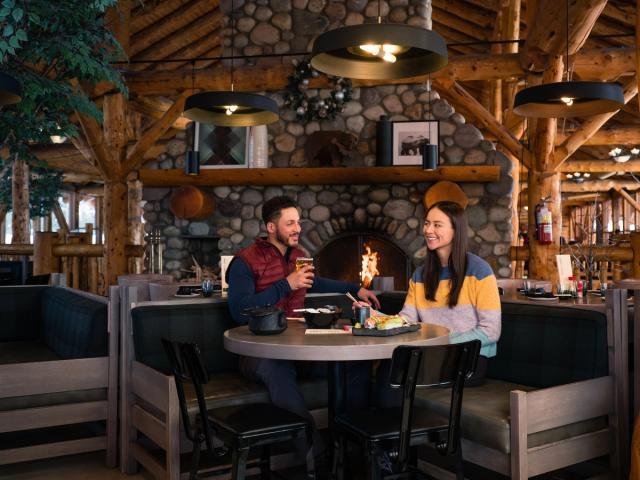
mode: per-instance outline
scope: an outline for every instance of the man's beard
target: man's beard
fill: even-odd
[[[290,236],[283,235],[278,229],[276,232],[276,239],[281,243],[289,247],[290,246],[295,246],[299,243],[297,239],[295,240]]]

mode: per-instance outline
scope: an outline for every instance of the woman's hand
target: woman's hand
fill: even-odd
[[[314,273],[314,266],[306,265],[298,270],[293,272],[289,274],[286,278],[292,290],[297,290],[303,288],[311,288],[315,274]]]
[[[373,306],[376,310],[380,309],[380,303],[376,295],[371,291],[362,287],[357,293],[357,296],[368,304]]]

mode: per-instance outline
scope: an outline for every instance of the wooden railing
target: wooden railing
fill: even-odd
[[[39,275],[53,273],[65,273],[67,286],[100,294],[106,294],[103,273],[103,264],[104,246],[100,244],[79,243],[78,239],[74,240],[73,236],[66,239],[71,243],[59,243],[59,234],[51,232],[36,232],[34,244],[0,244],[0,255],[19,256],[33,256],[33,275]],[[144,245],[126,245],[125,252],[128,257],[141,257],[144,253]]]
[[[629,246],[624,245],[610,246],[599,245],[591,247],[581,247],[583,252],[587,251],[596,264],[593,271],[602,272],[603,279],[610,280],[619,280],[623,278],[640,278],[640,232],[634,232],[629,235]],[[517,262],[516,270],[523,272],[522,263],[529,260],[530,254],[528,247],[512,246],[510,252],[512,261]],[[571,255],[576,253],[576,246],[562,245],[559,249],[558,253]]]

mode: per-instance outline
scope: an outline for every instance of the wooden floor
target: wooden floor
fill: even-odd
[[[0,466],[0,479],[5,480],[123,480],[149,480],[153,478],[146,473],[129,476],[121,473],[117,468],[107,468],[104,464],[104,451],[50,459],[5,466]]]

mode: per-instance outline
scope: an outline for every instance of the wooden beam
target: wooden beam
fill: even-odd
[[[640,92],[640,14],[637,12],[640,12],[640,0],[636,0],[636,20],[635,24],[636,56],[636,78],[637,86]],[[640,95],[638,95],[638,105],[640,110]]]
[[[81,129],[84,135],[84,145],[79,142],[79,146],[85,145],[91,153],[91,157],[96,167],[104,178],[113,177],[115,174],[109,152],[104,143],[104,138],[102,128],[94,118],[79,112],[76,112]],[[71,140],[76,143],[76,138]]]
[[[68,172],[79,173],[93,176],[99,179],[100,173],[93,164],[86,160],[85,156],[71,143],[66,143],[57,145],[35,145],[30,148],[31,152],[35,154],[39,160],[46,162],[52,168],[60,169],[64,172]]]
[[[640,172],[640,160],[633,160],[623,163],[619,163],[612,160],[571,160],[562,164],[560,171],[564,173],[581,172],[599,173],[618,172]]]
[[[554,56],[564,54],[568,47],[569,55],[575,54],[584,44],[608,0],[573,0],[568,3],[569,7],[568,32],[567,28],[567,3],[556,0],[539,0],[535,20],[528,31],[523,52],[523,65],[541,71],[544,66],[544,56],[549,55]]]
[[[556,170],[576,151],[590,138],[611,118],[618,112],[614,111],[589,117],[581,126],[555,150],[554,161],[551,167]],[[626,103],[638,93],[638,85],[634,78],[626,83],[624,87],[624,101]]]
[[[368,167],[318,168],[216,169],[201,169],[200,174],[196,176],[186,175],[182,169],[139,169],[139,178],[146,187],[156,187],[186,185],[214,186],[219,185],[261,185],[362,184],[431,182],[442,180],[448,180],[458,182],[494,182],[499,179],[500,171],[499,166],[443,166],[434,171],[426,171],[419,167]]]
[[[134,110],[142,114],[157,120],[163,117],[168,109],[174,104],[174,102],[164,101],[161,99],[153,97],[140,96],[130,100],[129,105]],[[187,125],[193,120],[180,116],[174,122],[171,126],[171,128],[182,130],[186,129]]]
[[[69,234],[69,228],[65,217],[58,202],[55,202],[52,211],[62,231],[65,236]]]
[[[130,26],[131,32],[132,34],[136,34],[145,28],[150,27],[159,22],[163,18],[171,15],[184,4],[184,0],[162,0],[164,1],[151,3],[147,2],[139,2],[140,7],[132,11]]]
[[[621,180],[613,180],[599,181],[588,181],[581,183],[567,182],[563,182],[561,188],[562,192],[569,192],[573,193],[582,192],[605,192],[613,189],[622,188],[635,191],[640,189],[640,183]]]
[[[603,128],[594,133],[595,134],[585,141],[584,146],[613,145],[630,145],[635,146],[640,145],[640,128],[636,125],[616,125],[615,127]],[[568,135],[558,132],[557,144],[561,144],[571,135],[576,131],[569,131]],[[625,107],[631,107],[628,103]]]
[[[26,161],[16,158],[12,164],[12,244],[24,244],[30,241],[29,235],[30,231],[29,227],[30,223],[29,202],[29,166]]]
[[[186,89],[190,89],[194,83],[200,89],[213,91],[229,88],[229,70],[219,65],[213,68],[196,69],[194,77],[191,67],[173,71],[131,72],[125,75],[130,94],[172,96]],[[521,67],[519,54],[488,55],[467,55],[450,57],[448,66],[432,74],[432,78],[442,78],[457,79],[464,81],[520,77],[525,76],[525,70]],[[613,48],[609,49],[583,50],[576,54],[574,63],[576,76],[582,79],[606,80],[613,79],[635,71],[635,48]],[[235,79],[235,88],[239,91],[282,91],[287,86],[288,78],[295,70],[291,64],[286,65],[243,67],[236,70]],[[409,84],[424,83],[427,79],[426,75],[401,79],[380,81],[364,80],[353,80],[354,86],[370,86],[396,84]],[[322,76],[310,82],[310,88],[323,88],[327,86],[326,77]],[[99,95],[111,90],[111,86],[101,84],[94,89],[94,95]]]
[[[468,35],[478,40],[488,40],[491,33],[491,30],[486,29],[468,21],[462,18],[459,15],[451,13],[445,9],[441,9],[437,6],[434,6],[432,12],[432,20],[442,24],[447,25],[451,28],[466,35]]]
[[[168,33],[176,32],[191,24],[216,9],[216,5],[210,0],[196,0],[184,4],[171,15],[160,18],[143,30],[136,33],[132,36],[131,56],[134,57],[153,46],[154,45],[163,43],[166,38]]]
[[[163,37],[156,43],[148,48],[139,52],[138,55],[134,56],[134,60],[139,59],[150,59],[159,60],[167,58],[181,49],[184,45],[193,43],[203,36],[203,32],[210,31],[213,27],[214,31],[218,31],[221,24],[222,16],[220,10],[212,10],[195,18],[169,35],[165,32]],[[136,68],[143,67],[145,64],[136,64]]]
[[[145,153],[172,125],[181,115],[184,110],[185,101],[188,95],[192,91],[185,91],[165,113],[162,117],[149,128],[129,152],[125,161],[122,167],[122,172],[126,174],[139,167],[143,159]]]
[[[621,187],[616,187],[615,190],[633,207],[636,211],[640,212],[640,203],[639,203]]]
[[[494,13],[490,9],[486,10],[479,8],[469,8],[469,5],[459,0],[432,0],[432,5],[439,10],[461,18],[478,26],[484,29],[491,28],[494,23]]]
[[[526,148],[503,126],[471,95],[458,83],[450,80],[439,79],[435,81],[435,85],[441,95],[448,98],[450,97],[454,99],[468,110],[473,113],[474,117],[502,143],[510,152],[521,160],[528,169],[531,164],[532,153]]]

